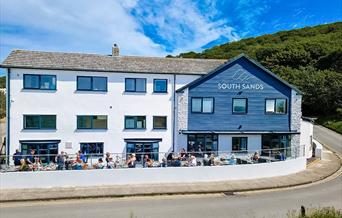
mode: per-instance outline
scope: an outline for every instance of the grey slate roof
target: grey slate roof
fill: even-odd
[[[94,71],[109,72],[154,73],[177,74],[207,74],[226,62],[226,60],[202,59],[169,58],[146,57],[128,56],[111,56],[92,54],[53,52],[31,51],[23,50],[13,50],[0,66],[0,67],[5,68],[43,69],[62,70]]]

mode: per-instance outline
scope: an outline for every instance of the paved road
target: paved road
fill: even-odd
[[[342,154],[342,135],[338,134],[335,132],[331,130],[324,127],[315,125],[314,128],[314,138],[320,142],[326,145],[328,145],[335,151],[341,154]]]
[[[278,191],[231,195],[227,196],[223,194],[205,195],[146,197],[114,199],[98,199],[78,200],[47,202],[2,204],[0,212],[0,217],[13,218],[11,217],[39,218],[48,217],[50,218],[71,217],[75,218],[80,217],[84,218],[99,217],[162,217],[203,217],[207,218],[212,217],[286,217],[286,214],[295,209],[299,209],[301,205],[308,207],[316,207],[333,206],[338,209],[342,210],[342,176],[339,177],[326,183],[303,188]],[[314,130],[318,140],[323,143],[328,144],[340,152],[341,146],[339,136],[332,132],[316,126]]]

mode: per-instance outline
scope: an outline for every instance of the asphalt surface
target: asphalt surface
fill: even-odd
[[[308,186],[304,188],[299,188],[265,192],[239,193],[233,195],[230,193],[224,194],[199,195],[146,197],[124,198],[90,199],[82,200],[46,201],[42,202],[10,203],[2,204],[0,208],[0,217],[13,218],[11,217],[39,218],[48,217],[50,218],[71,217],[75,218],[80,217],[85,218],[100,217],[135,217],[139,218],[144,217],[185,217],[189,218],[196,217],[203,217],[207,218],[214,217],[285,217],[294,210],[299,210],[301,204],[307,208],[316,207],[334,206],[337,209],[342,210],[342,176],[337,177],[337,178],[325,183]],[[314,127],[315,138],[321,142],[330,146],[337,151],[341,153],[342,148],[340,135],[321,127]]]

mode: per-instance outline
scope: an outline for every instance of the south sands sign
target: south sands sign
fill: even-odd
[[[264,88],[263,84],[255,83],[257,84],[241,83],[218,83],[218,85],[217,85],[219,90],[263,90]]]

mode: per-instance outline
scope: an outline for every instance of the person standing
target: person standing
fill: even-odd
[[[22,159],[22,153],[18,150],[20,149],[16,149],[16,151],[13,155],[14,165],[16,166],[20,166],[21,164],[20,160]]]

